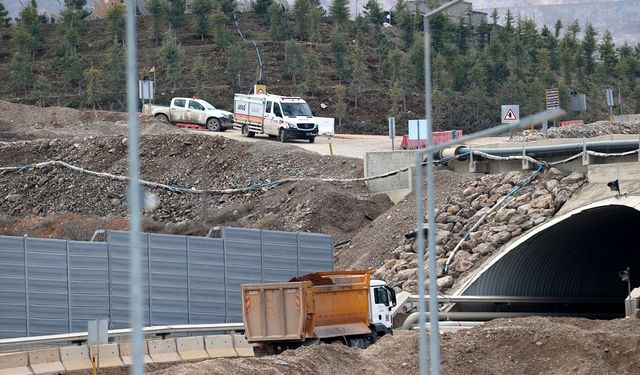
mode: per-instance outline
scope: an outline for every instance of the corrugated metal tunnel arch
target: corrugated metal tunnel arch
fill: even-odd
[[[455,295],[548,297],[571,298],[620,298],[621,303],[627,295],[627,284],[620,279],[618,273],[630,266],[633,287],[640,286],[640,197],[634,196],[610,199],[586,206],[554,219],[527,234],[505,247],[462,284]]]

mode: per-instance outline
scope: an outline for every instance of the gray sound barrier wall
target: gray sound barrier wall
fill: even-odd
[[[246,283],[279,282],[311,272],[333,270],[333,244],[331,236],[313,233],[298,233],[236,228],[224,228],[222,238],[195,237],[145,233],[141,235],[143,298],[143,324],[147,326],[157,325],[242,322],[240,285]],[[0,236],[0,338],[6,338],[86,331],[88,320],[108,318],[112,329],[129,327],[129,261],[128,232],[107,231],[106,242],[69,241],[23,237]]]

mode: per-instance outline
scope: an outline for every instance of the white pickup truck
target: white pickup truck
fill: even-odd
[[[212,105],[204,100],[192,98],[173,98],[169,106],[145,105],[142,111],[146,114],[150,114],[161,121],[173,124],[183,123],[188,124],[195,124],[203,126],[212,131],[224,131],[233,127],[233,113],[217,109]]]

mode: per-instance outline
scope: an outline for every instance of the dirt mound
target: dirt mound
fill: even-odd
[[[441,371],[445,375],[518,374],[546,374],[550,375],[571,374],[640,374],[640,320],[626,319],[599,321],[575,318],[549,318],[532,317],[516,319],[499,319],[471,329],[441,335]],[[257,358],[216,359],[193,363],[183,363],[159,369],[148,365],[147,373],[161,375],[202,375],[206,374],[235,375],[276,374],[282,375],[313,374],[350,375],[360,373],[375,375],[402,374],[418,374],[418,335],[416,331],[396,331],[393,336],[386,336],[364,351],[339,345],[314,345],[286,351],[280,355]],[[115,375],[128,373],[126,368],[100,370],[104,374]]]
[[[318,231],[335,235],[337,243],[349,238],[390,206],[391,202],[383,195],[369,193],[363,183],[333,183],[313,181],[301,181],[266,190],[260,189],[244,194],[199,196],[154,188],[148,189],[159,199],[159,206],[147,214],[147,219],[167,225],[163,230],[172,234],[178,231],[176,225],[186,226],[185,221],[202,227],[195,230],[182,229],[178,232],[199,233],[214,225],[238,225],[248,227],[294,231]],[[349,178],[362,176],[361,160],[349,158],[322,156],[295,147],[261,143],[247,144],[223,138],[195,134],[185,135],[173,135],[141,136],[141,179],[181,187],[204,189],[224,189],[262,184],[286,177],[334,177]],[[126,182],[90,176],[63,168],[49,167],[35,170],[28,168],[21,172],[0,175],[0,213],[14,218],[49,215],[66,212],[103,217],[125,217],[128,213],[126,203]],[[118,175],[128,175],[127,139],[122,137],[90,137],[70,140],[60,139],[0,144],[0,166],[13,166],[58,159],[87,169]]]
[[[127,113],[102,111],[80,110],[62,107],[48,107],[44,108],[12,103],[0,100],[0,141],[32,140],[36,139],[120,135],[126,135],[128,132]],[[139,128],[141,134],[187,133],[183,129],[177,128],[148,117],[139,117]]]
[[[294,282],[311,281],[313,285],[334,285],[333,281],[329,278],[321,276],[315,273],[311,273],[300,277],[294,277],[289,280],[289,282]]]

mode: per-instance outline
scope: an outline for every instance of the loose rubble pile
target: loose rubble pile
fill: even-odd
[[[12,103],[0,100],[0,143],[9,141],[60,138],[75,137],[124,135],[128,133],[127,113],[102,111],[83,111],[62,107],[49,107],[43,108]],[[144,116],[139,118],[139,128],[140,134],[186,134],[184,130],[156,120],[151,117]]]
[[[302,181],[242,194],[205,196],[186,194],[155,188],[148,189],[158,197],[159,205],[155,210],[146,213],[147,218],[165,225],[147,228],[156,231],[190,233],[189,227],[196,223],[206,227],[214,225],[232,225],[294,231],[318,231],[333,234],[338,242],[350,237],[392,205],[385,195],[369,193],[363,183],[333,183],[313,181]],[[170,135],[141,136],[141,179],[182,187],[204,189],[222,189],[244,187],[265,183],[286,177],[324,177],[351,178],[363,175],[361,163],[358,159],[321,156],[292,146],[286,147],[269,143],[243,143],[220,137],[176,134]],[[102,217],[122,217],[127,215],[126,196],[126,181],[95,177],[59,167],[47,167],[42,169],[27,168],[20,172],[0,175],[0,214],[14,218],[36,215],[41,217],[62,212],[69,212]],[[83,139],[56,139],[0,144],[0,166],[13,166],[58,159],[91,170],[118,175],[128,175],[127,139],[123,137],[90,137]]]
[[[599,121],[593,123],[582,125],[577,125],[562,127],[554,127],[549,129],[546,137],[544,135],[541,130],[535,130],[527,129],[511,137],[508,141],[515,142],[529,142],[542,140],[546,138],[583,138],[583,137],[590,138],[607,135],[616,134],[640,134],[640,121],[622,123],[618,122]]]
[[[570,374],[640,374],[640,321],[632,319],[621,319],[609,321],[600,321],[572,318],[549,318],[532,317],[516,319],[498,319],[468,330],[441,334],[441,373],[446,375],[505,374],[534,374],[547,375]],[[161,375],[202,375],[209,374],[232,375],[276,374],[281,375],[350,375],[360,373],[375,375],[395,374],[399,375],[419,373],[418,334],[414,331],[396,331],[393,336],[389,335],[383,337],[374,345],[364,350],[347,347],[339,344],[331,345],[324,344],[308,346],[286,351],[280,355],[257,358],[215,359],[192,363],[147,365],[147,373]],[[129,368],[100,369],[103,375],[128,375]]]
[[[443,292],[452,287],[455,281],[482,263],[484,259],[510,240],[551,218],[586,180],[584,175],[578,172],[565,176],[557,169],[551,168],[506,201],[499,210],[490,213],[483,222],[460,247],[450,264],[448,274],[444,275],[443,266],[453,250],[470,228],[500,199],[528,177],[527,173],[517,171],[496,175],[489,175],[475,178],[461,191],[448,191],[447,203],[439,208],[436,213],[437,232],[436,239],[436,249],[438,270],[437,283],[439,291]],[[417,246],[414,238],[408,239],[402,237],[395,249],[377,258],[382,264],[370,265],[378,267],[374,276],[384,279],[392,286],[402,290],[413,292],[417,290],[417,277],[418,261],[416,257]],[[427,257],[423,266],[427,267]]]

